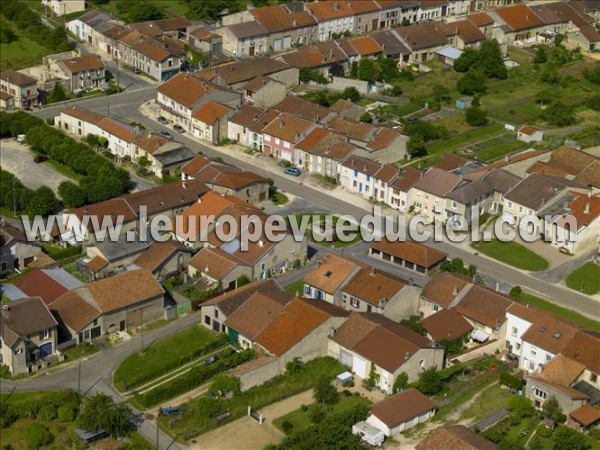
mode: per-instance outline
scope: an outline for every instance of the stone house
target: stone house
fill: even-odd
[[[267,40],[268,51],[278,52],[291,49],[294,46],[306,44],[313,42],[316,38],[317,24],[312,16],[301,6],[291,3],[286,4],[274,5],[251,9],[250,13],[253,17],[268,33]]]
[[[346,142],[344,136],[331,130],[318,127],[313,129],[296,145],[294,164],[306,172],[330,178],[339,181],[340,175],[342,168],[342,163],[353,153],[356,148],[355,146]]]
[[[18,109],[28,110],[39,104],[39,93],[36,79],[19,72],[10,70],[0,72],[0,90],[3,94],[5,104],[9,104]]]
[[[227,137],[228,125],[228,117],[232,110],[224,105],[213,101],[209,101],[198,108],[192,115],[192,131],[193,135],[216,146],[219,142]]]
[[[164,313],[164,290],[151,273],[146,270],[130,270],[86,285],[68,292],[63,295],[51,305],[51,309],[60,324],[64,340],[74,339],[79,344],[92,341],[101,336],[119,331],[129,330],[163,317]]]
[[[103,88],[106,78],[104,64],[98,55],[92,54],[88,54],[72,58],[58,60],[57,64],[67,76],[69,80],[70,92],[77,92],[80,90],[91,90]]]
[[[409,383],[417,380],[421,372],[431,367],[442,368],[444,363],[444,349],[423,336],[379,314],[359,313],[352,313],[346,321],[330,335],[328,354],[351,368],[352,372],[362,380],[371,380],[376,387],[387,393],[391,393],[396,379],[400,373],[404,372],[408,375]]]
[[[282,113],[263,129],[263,152],[276,158],[285,160],[291,162],[295,161],[295,146],[315,127],[315,123],[289,113]]]
[[[66,23],[66,28],[81,41],[91,46],[99,52],[103,54],[109,54],[112,58],[116,53],[116,46],[110,32],[123,28],[124,22],[115,18],[108,13],[97,10],[92,10]]]
[[[41,246],[36,242],[29,240],[23,231],[9,224],[2,223],[0,229],[0,274],[4,274],[11,273],[16,270],[20,271],[24,269],[35,260],[37,255],[41,253]]]
[[[179,176],[182,167],[194,158],[195,153],[181,143],[170,140],[158,134],[147,132],[143,132],[138,134],[132,142],[133,148],[134,159],[137,160],[141,157],[146,157],[150,163],[147,170],[160,178],[167,176]]]
[[[252,133],[250,127],[262,117],[266,113],[265,109],[260,108],[249,104],[242,104],[233,111],[228,121],[228,139],[242,146],[252,148],[251,140],[250,137]]]
[[[156,241],[151,243],[146,250],[133,261],[134,265],[142,269],[148,270],[154,277],[160,280],[164,280],[172,275],[185,271],[192,256],[190,250],[182,244],[174,240],[170,240],[163,242]]]
[[[316,267],[303,279],[304,285],[303,297],[319,300],[323,300],[327,302],[338,306],[342,306],[342,289],[363,266],[363,264],[357,261],[330,253],[323,258],[317,261]]]
[[[222,47],[224,52],[235,57],[252,57],[266,54],[269,48],[268,41],[268,32],[258,21],[249,21],[247,22],[233,24],[216,29],[214,32],[222,37]]]
[[[252,279],[252,267],[237,260],[221,249],[215,248],[205,247],[195,254],[188,263],[188,275],[192,278],[196,278],[201,277],[209,287],[215,287],[220,284],[224,289],[237,289],[238,281],[242,278]]]
[[[460,176],[454,174],[438,168],[433,167],[426,171],[419,180],[414,183],[408,193],[408,202],[416,213],[426,217],[431,221],[444,219],[444,209],[446,196],[452,191],[461,185],[465,183]]]
[[[436,407],[432,400],[427,397],[414,388],[409,389],[399,392],[387,398],[372,405],[366,422],[371,425],[383,431],[386,436],[391,437],[397,437],[400,433],[409,429],[421,423],[427,422],[435,415]]]
[[[38,297],[26,297],[4,304],[0,313],[1,357],[1,364],[8,367],[11,375],[27,374],[48,366],[59,353],[57,349],[57,323],[44,302]]]
[[[286,97],[287,87],[281,82],[266,76],[258,76],[244,85],[243,89],[244,93],[243,99],[245,103],[262,108],[269,108],[281,102]]]
[[[42,4],[46,7],[49,7],[56,16],[61,16],[66,15],[85,10],[85,0],[42,0]]]

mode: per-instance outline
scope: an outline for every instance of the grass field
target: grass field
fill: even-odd
[[[529,145],[516,139],[513,133],[506,133],[477,144],[475,154],[478,160],[486,162],[492,162],[501,158],[505,155],[529,147]]]
[[[311,411],[321,405],[313,404],[307,406],[306,410],[299,409],[278,418],[273,421],[275,426],[285,433],[282,424],[287,421],[294,427],[289,431],[292,433],[304,430],[312,425],[311,416]],[[371,401],[363,397],[355,395],[345,396],[347,395],[340,395],[338,402],[331,407],[329,413],[340,413],[362,404],[369,406],[371,405]]]
[[[488,242],[482,242],[470,245],[475,249],[481,253],[494,259],[519,269],[531,271],[541,271],[546,270],[549,266],[548,262],[543,258],[522,245],[515,242],[502,242],[497,240],[493,240]]]
[[[5,43],[0,44],[0,70],[6,70],[10,69],[15,70],[21,69],[42,63],[42,57],[51,53],[51,51],[26,37],[17,29],[5,20],[1,18],[0,25],[2,28],[9,27],[17,37],[16,40],[7,44]]]
[[[555,305],[555,304],[530,294],[523,292],[515,298],[522,303],[538,307],[556,315],[562,318],[584,327],[600,333],[600,322],[597,321],[582,315],[572,310]]]
[[[504,130],[502,126],[495,124],[472,129],[471,130],[454,136],[436,143],[428,147],[428,152],[430,155],[434,155],[438,153],[447,153],[464,150],[477,143],[504,133]]]
[[[199,325],[193,325],[166,338],[156,342],[146,348],[143,354],[138,352],[126,358],[116,369],[113,380],[115,387],[121,391],[133,388],[165,373],[170,369],[174,369],[195,358],[198,351],[208,344],[213,342],[218,338],[216,334]]]
[[[494,384],[483,390],[478,399],[462,412],[461,419],[469,419],[475,422],[482,419],[491,413],[503,407],[506,407],[511,396],[506,389],[501,388],[498,384]]]
[[[569,288],[582,292],[588,295],[594,295],[600,292],[600,266],[597,264],[592,262],[588,262],[567,276],[566,283]]]

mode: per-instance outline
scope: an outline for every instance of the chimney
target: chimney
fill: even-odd
[[[589,215],[590,213],[590,206],[591,206],[589,201],[587,201],[584,208],[583,214],[585,215]]]
[[[330,336],[328,337],[333,337],[335,335],[336,331],[336,329],[332,327],[330,330],[328,335]]]
[[[264,247],[264,241],[260,240],[259,240],[258,244],[260,248]]]
[[[318,269],[321,265],[321,261],[318,259],[316,262],[317,267]]]
[[[496,292],[499,292],[500,285],[498,281],[496,283]]]
[[[405,361],[408,361],[409,360],[411,356],[410,352],[406,352],[405,355]]]
[[[457,296],[459,291],[458,292],[458,287],[456,284],[453,289],[453,296]]]
[[[182,181],[182,189],[187,189],[187,185],[186,181]]]
[[[373,277],[376,275],[376,272],[374,267],[371,267],[370,276]]]

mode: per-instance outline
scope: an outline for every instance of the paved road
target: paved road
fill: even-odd
[[[113,397],[117,401],[124,401],[123,397],[112,388],[112,378],[114,370],[125,357],[140,350],[141,344],[141,337],[139,335],[124,343],[99,352],[85,359],[81,365],[81,381],[79,385],[79,364],[73,363],[59,371],[24,380],[0,380],[0,388],[2,392],[8,392],[16,386],[18,392],[28,391],[72,389],[77,391],[80,385],[82,394],[88,391],[87,395],[94,395],[100,391]],[[200,317],[198,313],[193,313],[158,329],[144,333],[144,342],[145,348],[156,340],[168,336],[181,329],[199,321]],[[156,428],[153,423],[145,420],[138,430],[149,442],[156,443]],[[163,450],[169,448],[175,450],[179,449],[178,445],[173,443],[170,437],[161,432],[159,436],[159,447]]]
[[[430,246],[448,253],[451,258],[460,257],[467,265],[472,264],[476,265],[489,286],[494,288],[498,285],[504,293],[513,286],[518,285],[557,304],[569,308],[596,319],[600,316],[600,302],[596,299],[576,292],[563,286],[552,284],[529,273],[523,272],[476,253],[472,250],[446,242],[427,242]],[[265,169],[264,157],[252,161],[244,160],[244,166],[260,175],[272,178],[280,190],[293,193],[297,197],[304,199],[310,203],[303,203],[304,209],[311,205],[313,210],[322,210],[351,215],[355,218],[361,218],[368,211],[358,204],[334,196],[322,189],[318,189],[303,183],[303,177],[295,178]],[[171,130],[140,114],[138,107],[142,101],[154,97],[154,88],[150,87],[130,92],[123,93],[113,99],[113,105],[110,109],[112,117],[139,122],[150,131]],[[194,151],[201,152],[210,157],[219,156],[227,163],[239,166],[240,160],[228,154],[206,146],[184,134],[176,136],[178,140]],[[106,112],[105,107],[106,98],[102,99],[83,99],[76,104],[95,110],[100,113]],[[59,108],[51,107],[33,113],[44,118],[53,116]]]
[[[42,186],[49,186],[56,194],[59,184],[69,179],[52,168],[48,162],[40,163],[34,163],[33,159],[35,154],[25,145],[19,143],[14,139],[3,139],[0,143],[0,164],[2,168],[12,173],[27,187],[32,189],[36,189]]]

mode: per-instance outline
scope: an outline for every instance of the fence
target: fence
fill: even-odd
[[[328,89],[342,91],[349,87],[353,87],[357,89],[359,93],[365,95],[379,92],[392,87],[388,84],[379,82],[373,83],[365,81],[346,78],[338,77],[331,77],[329,82],[326,86],[318,84],[315,82],[310,82],[309,85],[311,86],[320,88],[325,87]]]

